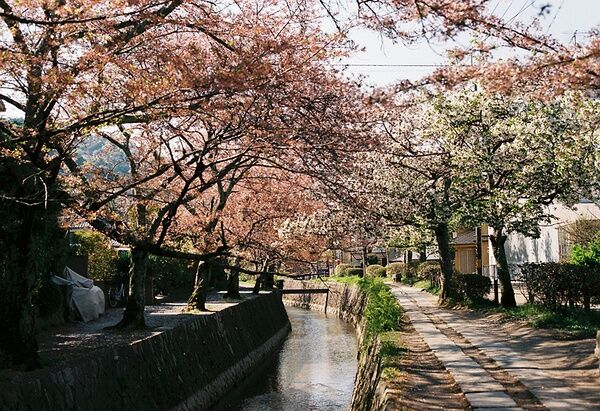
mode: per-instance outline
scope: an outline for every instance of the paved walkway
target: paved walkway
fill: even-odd
[[[583,410],[600,409],[600,382],[597,365],[592,360],[581,363],[569,363],[569,353],[583,345],[566,341],[550,344],[534,332],[518,332],[514,335],[508,334],[484,319],[469,322],[460,312],[437,307],[437,297],[412,287],[393,284],[392,290],[410,318],[413,325],[445,367],[453,376],[474,409]],[[590,356],[593,351],[593,343],[589,342]]]

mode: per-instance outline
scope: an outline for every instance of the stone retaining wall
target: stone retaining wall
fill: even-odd
[[[219,399],[253,371],[254,367],[279,346],[290,330],[290,323],[279,295],[273,293],[248,300],[214,314],[200,316],[177,326],[173,329],[130,345],[99,350],[87,357],[58,368],[49,368],[21,374],[0,380],[0,410],[203,410],[216,403]]]
[[[331,313],[360,329],[363,310],[366,305],[366,296],[356,285],[329,282],[328,285],[330,290],[329,295],[323,293],[315,294],[284,294],[283,297],[284,304],[292,306],[324,312],[327,301],[327,313]],[[284,289],[321,289],[325,287],[323,283],[314,281],[302,281],[286,279],[284,283]]]
[[[389,409],[390,405],[395,401],[384,381],[380,380],[381,364],[381,344],[378,337],[369,344],[364,341],[362,318],[367,301],[366,295],[355,285],[329,282],[328,285],[330,289],[329,297],[325,294],[283,294],[284,304],[312,310],[325,311],[325,304],[327,299],[327,313],[331,313],[355,326],[358,334],[359,346],[358,362],[350,411],[383,410]],[[323,283],[314,281],[298,281],[285,279],[284,289],[324,288]]]

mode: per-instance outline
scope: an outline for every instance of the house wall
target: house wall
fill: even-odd
[[[476,249],[474,245],[465,245],[461,246],[455,246],[455,259],[454,263],[456,270],[462,273],[472,273],[476,271]]]
[[[551,222],[540,226],[540,237],[536,239],[528,237],[515,233],[509,234],[506,243],[505,248],[509,264],[518,264],[528,262],[556,262],[560,260],[558,231],[560,227],[574,222],[579,219],[600,219],[600,209],[596,204],[590,203],[578,203],[572,209],[561,204],[554,204],[548,207],[547,211],[553,215]],[[490,244],[488,256],[490,265],[497,264]]]

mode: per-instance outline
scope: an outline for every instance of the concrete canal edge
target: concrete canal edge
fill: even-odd
[[[356,285],[329,282],[328,285],[330,289],[329,296],[325,294],[283,294],[283,301],[286,305],[324,312],[327,306],[326,312],[352,324],[356,327],[359,343],[358,362],[350,411],[382,410],[389,409],[389,405],[393,404],[398,393],[387,386],[385,380],[381,379],[381,343],[378,337],[372,344],[365,344],[362,319],[367,300],[365,293]],[[317,282],[290,280],[285,280],[285,288],[292,289],[323,288],[323,284]]]
[[[21,374],[0,381],[0,409],[74,410],[201,410],[209,408],[252,373],[255,367],[278,349],[290,330],[290,324],[279,294],[272,293],[247,300],[214,314],[199,316],[172,329],[130,345],[98,350],[88,357],[78,359],[59,368],[49,368]]]

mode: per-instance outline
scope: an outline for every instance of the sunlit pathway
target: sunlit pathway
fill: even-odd
[[[508,335],[482,319],[467,318],[459,312],[437,307],[437,297],[408,286],[393,284],[392,290],[407,313],[416,329],[460,386],[473,408],[577,410],[600,409],[600,395],[597,366],[589,361],[582,363],[569,362],[569,351],[581,348],[574,342],[549,342],[534,335],[521,332],[516,335]]]

